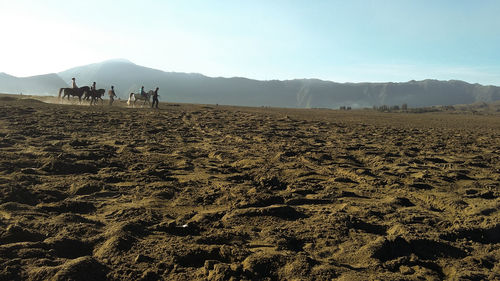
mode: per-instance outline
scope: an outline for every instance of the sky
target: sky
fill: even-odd
[[[19,77],[58,72],[74,67],[116,58],[124,58],[140,65],[167,71],[199,73],[212,77],[243,77],[262,80],[306,78],[315,78],[340,82],[401,82],[426,79],[457,80],[490,85],[500,85],[500,1],[496,0],[247,0],[163,0],[119,1],[97,0],[74,1],[68,0],[0,0],[0,71]]]

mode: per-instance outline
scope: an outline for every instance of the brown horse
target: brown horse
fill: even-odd
[[[79,98],[79,102],[81,103],[82,97],[84,94],[90,92],[90,87],[86,86],[82,86],[84,87],[76,88],[77,89],[69,88],[60,88],[58,98],[60,99],[64,99],[67,95],[68,99],[69,100],[70,100],[70,96],[76,96]],[[62,98],[61,96],[62,93]]]
[[[98,89],[94,91],[92,91],[92,90],[85,95],[84,99],[88,100],[90,97],[90,105],[94,104],[95,105],[97,104],[97,100],[99,99],[101,100],[101,104],[103,104],[103,100],[102,97],[105,93],[105,89]]]

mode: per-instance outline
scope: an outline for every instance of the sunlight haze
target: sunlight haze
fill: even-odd
[[[2,44],[0,48],[0,71],[17,76],[27,76],[58,72],[77,66],[117,58],[127,59],[137,64],[166,71],[199,73],[213,77],[229,77],[238,76],[261,80],[307,78],[316,78],[340,82],[389,81],[395,82],[426,79],[463,80],[472,83],[500,85],[500,20],[500,2],[492,0],[476,1],[282,1],[97,1],[56,1],[0,0],[0,23],[2,27]]]

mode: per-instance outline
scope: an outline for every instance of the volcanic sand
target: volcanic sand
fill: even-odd
[[[379,113],[368,110],[344,111],[313,109],[306,110],[192,105],[160,104],[161,109],[127,108],[120,101],[114,107],[47,104],[36,100],[1,97],[0,102],[0,280],[230,280],[438,280],[442,279],[469,280],[500,279],[500,116],[496,115]]]

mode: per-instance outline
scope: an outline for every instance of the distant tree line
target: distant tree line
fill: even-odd
[[[373,105],[372,109],[381,112],[388,112],[411,113],[417,113],[436,112],[440,112],[445,111],[450,112],[456,112],[461,109],[451,105],[444,105],[425,107],[421,107],[409,108],[407,103],[400,105],[384,105],[376,106],[378,105]],[[339,106],[339,110],[347,111],[352,110],[352,106]],[[474,110],[469,109],[472,113]],[[364,109],[369,109],[368,107]],[[497,110],[500,111],[500,108]]]
[[[408,105],[405,103],[400,106],[398,105],[391,105],[393,106],[384,105],[378,106],[374,105],[372,110],[376,110],[382,112],[398,112],[419,113],[431,112],[444,111],[454,111],[456,110],[454,106],[447,105],[445,106],[436,106],[426,107],[408,108]]]
[[[398,105],[394,105],[390,106],[386,105],[377,106],[375,105],[373,106],[373,110],[375,110],[383,112],[395,112],[404,111],[404,112],[408,111],[408,105],[405,103],[400,106]]]

